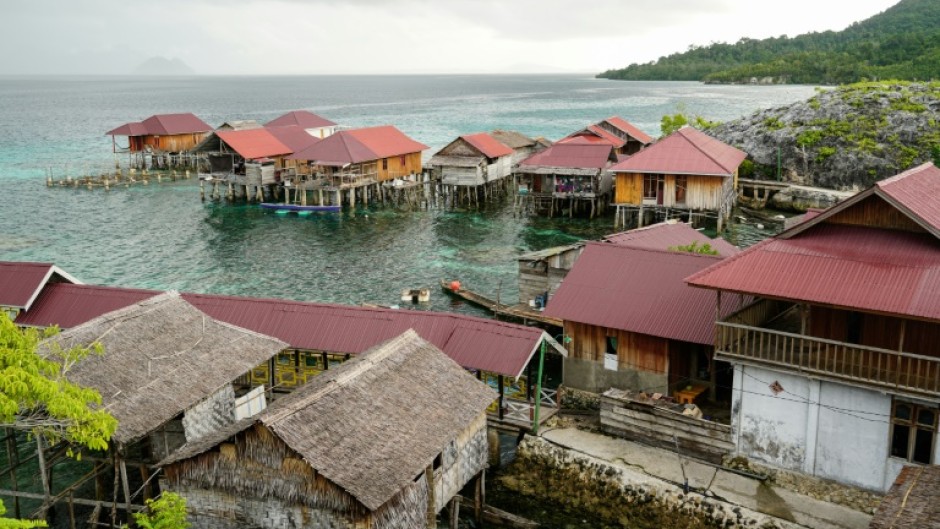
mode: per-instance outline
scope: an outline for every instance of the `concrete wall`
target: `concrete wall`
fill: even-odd
[[[606,369],[603,361],[585,360],[569,357],[564,359],[564,379],[563,384],[567,387],[590,392],[599,393],[611,388],[641,390],[649,392],[656,392],[667,393],[668,387],[668,378],[667,374],[661,374],[621,367],[617,370]]]
[[[235,396],[233,386],[229,384],[211,396],[191,408],[185,412],[182,421],[187,441],[191,442],[221,429],[235,422]]]
[[[889,457],[890,421],[892,396],[875,391],[751,366],[735,365],[732,413],[733,439],[737,453],[776,467],[799,472],[857,487],[884,492],[890,487],[905,461]],[[778,382],[784,391],[775,396],[769,385]],[[935,448],[935,461],[940,457],[940,442]]]

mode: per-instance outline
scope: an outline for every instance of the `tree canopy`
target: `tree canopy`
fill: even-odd
[[[940,3],[935,0],[903,0],[884,12],[854,24],[842,31],[815,32],[792,37],[784,35],[761,40],[744,38],[735,43],[714,42],[706,46],[691,46],[687,51],[673,54],[645,64],[632,64],[625,68],[605,71],[597,77],[628,80],[680,80],[722,83],[738,83],[769,78],[776,82],[804,84],[840,84],[857,82],[866,79],[930,80],[940,78]]]

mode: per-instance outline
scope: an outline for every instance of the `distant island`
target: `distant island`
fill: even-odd
[[[148,59],[142,63],[132,72],[137,75],[172,76],[186,76],[195,75],[195,71],[178,58],[168,59],[164,57],[156,56]]]
[[[924,80],[940,79],[940,0],[902,0],[886,11],[850,26],[842,31],[813,32],[790,38],[785,35],[761,40],[744,38],[735,43],[714,43],[707,46],[692,47],[686,52],[676,53],[645,64],[632,64],[625,68],[605,71],[596,77],[620,80],[676,80],[731,84],[742,83],[765,84],[842,84],[881,79]]]

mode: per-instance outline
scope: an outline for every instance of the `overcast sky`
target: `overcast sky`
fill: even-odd
[[[593,72],[652,60],[667,54],[716,41],[734,42],[742,37],[760,38],[839,29],[889,8],[898,0],[790,0],[783,2],[756,0],[283,0],[5,0],[0,3],[3,25],[0,35],[0,74],[129,74],[150,56],[178,57],[199,74],[476,73],[535,72]]]

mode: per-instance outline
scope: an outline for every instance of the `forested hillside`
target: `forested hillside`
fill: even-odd
[[[667,56],[646,64],[633,64],[625,68],[602,73],[597,77],[626,80],[694,80],[718,83],[764,82],[810,84],[839,84],[857,82],[864,79],[888,79],[925,80],[940,79],[940,0],[901,0],[898,4],[879,14],[837,32],[810,33],[790,38],[786,36],[757,40],[745,38],[735,43],[714,43],[707,46],[691,47],[688,51]]]

